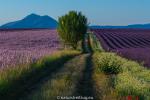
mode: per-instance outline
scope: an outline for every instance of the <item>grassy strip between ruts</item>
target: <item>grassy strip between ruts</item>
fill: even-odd
[[[90,53],[98,51],[104,51],[102,48],[102,47],[100,43],[96,37],[92,32],[88,32],[88,33],[84,35],[84,43],[85,53]],[[81,44],[81,43],[80,42],[80,44]]]
[[[56,72],[64,63],[75,56],[80,54],[80,52],[76,51],[66,50],[68,51],[60,51],[53,54],[49,56],[43,58],[37,61],[36,63],[32,64],[22,65],[7,69],[0,72],[0,99],[3,100],[17,100],[17,97],[20,97],[23,93],[24,91],[28,91],[28,88],[33,85],[37,83],[39,81],[46,76],[51,74],[52,72]]]
[[[150,70],[149,70],[145,68],[141,65],[133,61],[130,61],[126,59],[120,57],[113,53],[108,53],[102,52],[104,53],[95,53],[93,56],[93,61],[95,65],[94,68],[93,80],[95,85],[96,95],[98,99],[107,100],[111,99],[112,100],[126,100],[126,98],[127,96],[131,96],[135,98],[139,98],[139,100],[150,100]],[[118,73],[116,74],[107,74],[108,71],[113,72],[117,71]],[[120,73],[118,70],[116,68],[119,68]],[[104,69],[106,70],[103,70]]]
[[[88,54],[85,54],[78,56],[64,64],[63,68],[57,73],[55,73],[53,74],[51,79],[50,79],[43,85],[39,88],[34,90],[30,95],[20,100],[52,100],[61,99],[61,97],[62,95],[62,98],[67,96],[73,96],[74,91],[75,93],[75,88],[77,83],[79,79],[82,75],[84,73],[82,73],[85,68],[86,64],[86,60],[87,56],[89,56]],[[70,99],[68,97],[68,100],[72,100]],[[66,100],[67,98],[65,99]]]

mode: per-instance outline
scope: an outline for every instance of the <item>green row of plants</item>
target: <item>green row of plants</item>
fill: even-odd
[[[84,42],[83,40],[84,46],[83,44],[85,51],[84,49],[85,52],[83,53],[90,53],[99,51],[100,52],[104,51],[100,43],[94,34],[90,32],[87,32],[84,36]],[[81,47],[80,51],[82,49]]]
[[[88,33],[91,46],[93,52],[98,52],[96,51],[101,52],[103,52],[104,51],[97,37],[95,37],[97,36],[93,34],[95,33],[90,32]]]
[[[85,55],[81,55],[76,57],[64,64],[62,69],[52,75],[51,79],[50,79],[43,84],[40,88],[35,90],[35,91],[32,92],[34,93],[28,94],[30,95],[21,99],[23,100],[53,100],[60,99],[64,97],[71,96],[74,94],[76,89],[75,90],[78,81],[79,79],[82,75],[82,73],[85,67],[86,62],[85,58],[86,60],[87,55],[83,54]],[[69,98],[68,100],[70,100]]]
[[[38,83],[40,79],[42,79],[47,76],[52,74],[52,73],[57,71],[64,63],[75,56],[79,55],[81,53],[77,51],[65,50],[67,51],[60,51],[55,53],[50,56],[44,57],[40,59],[36,62],[31,64],[21,65],[3,70],[0,71],[0,98],[3,100],[10,100],[8,99],[14,100],[23,94],[23,92],[28,91],[28,88],[29,90],[30,86],[34,86],[34,84]]]
[[[93,55],[93,61],[95,65],[95,70],[93,76],[94,81],[95,79],[95,85],[97,93],[98,98],[103,98],[101,99],[108,98],[115,98],[115,100],[122,99],[125,97],[130,96],[137,97],[141,100],[149,100],[150,98],[150,70],[149,70],[145,68],[141,65],[136,62],[125,59],[121,57],[114,53],[101,52],[101,53],[98,52]],[[98,96],[101,92],[102,95]],[[113,92],[110,92],[111,91]]]

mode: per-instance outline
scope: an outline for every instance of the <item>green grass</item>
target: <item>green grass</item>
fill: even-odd
[[[94,77],[95,82],[96,92],[99,99],[100,98],[107,98],[112,97],[117,98],[114,100],[118,100],[120,98],[131,95],[132,96],[137,96],[141,99],[139,100],[149,100],[150,98],[150,70],[147,69],[142,66],[136,62],[125,59],[120,57],[113,53],[109,53],[103,52],[101,53],[95,53],[93,56],[93,61],[95,65],[95,69],[93,79]],[[107,67],[112,67],[119,66],[123,70],[118,73],[114,75],[111,75],[104,72],[101,67],[106,67],[107,70]],[[108,91],[113,91],[112,93]],[[102,95],[98,95],[99,94],[104,94]]]
[[[93,82],[96,98],[98,100],[117,100],[117,93],[113,87],[112,84],[113,84],[111,79],[112,75],[108,75],[107,73],[107,75],[102,71],[100,67],[101,67],[101,63],[103,67],[104,64],[102,63],[106,63],[101,61],[102,60],[102,56],[103,57],[106,55],[99,53],[94,53],[92,59],[93,65],[93,69],[94,69],[92,77],[94,81],[94,84]],[[107,60],[109,60],[108,58]]]
[[[92,51],[94,52],[98,52],[96,51],[100,52],[103,52],[104,50],[101,45],[99,41],[95,35],[93,35],[95,34],[90,32],[88,33],[91,45]]]
[[[104,51],[100,43],[94,34],[90,32],[88,32],[88,33],[84,35],[84,43],[85,53],[90,53],[98,51],[100,52]],[[78,46],[79,47],[81,47],[81,40]],[[82,48],[79,49],[82,50]]]
[[[85,62],[86,64],[85,60],[87,56],[88,55],[82,55],[78,56],[64,64],[62,68],[59,72],[53,74],[52,77],[41,86],[35,90],[26,97],[22,98],[22,100],[56,100],[57,98],[57,96],[73,96],[73,95],[75,91],[76,85],[79,79],[82,75],[82,72],[85,67]]]
[[[66,50],[68,51],[63,51],[57,52],[52,55],[42,58],[35,63],[34,64],[30,64],[22,65],[7,69],[3,70],[1,70],[0,75],[0,98],[3,100],[15,100],[24,93],[22,92],[28,91],[28,87],[29,88],[40,81],[40,80],[46,76],[51,74],[52,72],[56,72],[66,61],[74,57],[75,56],[80,54],[80,52],[76,51],[72,51]]]
[[[133,76],[129,73],[125,72],[122,73],[118,75],[117,75],[116,79],[115,88],[119,95],[122,96],[127,96],[131,95],[133,96],[137,96],[142,100],[146,100],[146,99],[148,100],[148,98],[150,99],[149,93],[150,93],[149,89],[150,89],[149,85],[148,85],[149,83],[144,82],[146,81],[142,81]]]

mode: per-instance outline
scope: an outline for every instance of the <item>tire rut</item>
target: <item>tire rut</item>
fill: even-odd
[[[95,95],[93,85],[92,75],[93,73],[93,67],[91,66],[93,66],[92,62],[91,58],[92,60],[92,54],[89,54],[87,58],[86,59],[86,65],[81,78],[80,79],[77,85],[75,93],[76,96],[88,97],[92,97],[94,100]]]

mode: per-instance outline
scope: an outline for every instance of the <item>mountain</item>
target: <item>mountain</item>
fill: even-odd
[[[134,25],[121,26],[102,26],[96,25],[90,26],[90,28],[95,29],[150,29],[150,24],[132,24]]]
[[[8,23],[1,26],[0,27],[2,29],[19,29],[24,28],[22,29],[29,28],[56,28],[58,23],[57,22],[56,20],[48,16],[42,16],[34,14],[31,14],[21,20]]]

